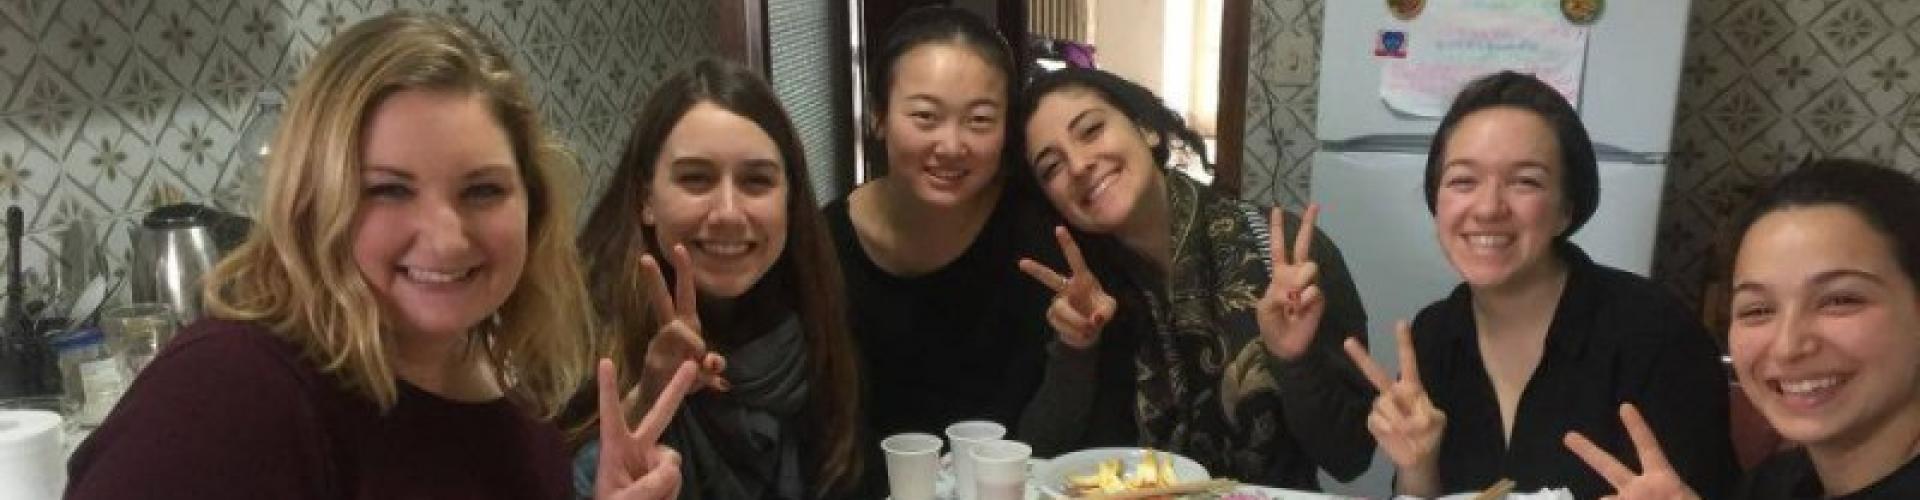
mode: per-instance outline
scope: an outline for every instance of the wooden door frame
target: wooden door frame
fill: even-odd
[[[1250,34],[1251,0],[1223,0],[1221,29],[1219,93],[1216,128],[1215,174],[1214,187],[1217,191],[1237,197],[1241,192],[1243,176],[1243,159],[1246,118]]]

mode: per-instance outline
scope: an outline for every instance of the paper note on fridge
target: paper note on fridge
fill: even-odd
[[[1406,58],[1384,59],[1380,92],[1385,104],[1400,113],[1431,117],[1442,117],[1457,92],[1474,78],[1504,69],[1533,74],[1560,91],[1577,108],[1588,37],[1588,28],[1570,23],[1563,17],[1557,0],[1430,0],[1422,15],[1406,25]]]

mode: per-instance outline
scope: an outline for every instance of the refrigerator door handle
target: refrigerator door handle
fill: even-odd
[[[1667,163],[1668,154],[1664,153],[1641,152],[1631,151],[1611,144],[1595,142],[1594,147],[1597,162],[1623,163],[1641,165],[1654,165]]]
[[[1429,152],[1432,136],[1417,134],[1370,134],[1349,139],[1331,140],[1323,140],[1320,144],[1320,151],[1335,153],[1395,153],[1424,155]],[[1608,143],[1593,143],[1597,162],[1620,163],[1642,165],[1654,165],[1667,163],[1669,154],[1665,153],[1642,152],[1632,151]]]
[[[1368,152],[1417,154],[1424,155],[1428,152],[1431,136],[1424,134],[1369,134],[1348,139],[1330,140],[1321,140],[1320,151],[1339,153]]]

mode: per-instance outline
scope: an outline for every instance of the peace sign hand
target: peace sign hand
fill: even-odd
[[[1681,480],[1665,457],[1655,436],[1632,403],[1623,403],[1619,410],[1621,419],[1633,444],[1643,470],[1638,476],[1624,464],[1577,432],[1568,432],[1562,442],[1590,467],[1602,476],[1612,485],[1617,493],[1609,499],[1641,500],[1696,499],[1701,498]]]
[[[1269,218],[1271,239],[1269,247],[1273,266],[1269,286],[1257,304],[1256,315],[1264,343],[1270,354],[1289,361],[1299,357],[1311,343],[1325,309],[1325,301],[1317,282],[1318,266],[1311,258],[1310,252],[1319,205],[1309,204],[1301,218],[1301,224],[1294,239],[1290,256],[1285,250],[1283,211],[1274,207]]]
[[[1095,344],[1104,325],[1113,318],[1117,309],[1117,301],[1106,293],[1094,274],[1090,272],[1078,246],[1065,227],[1055,226],[1055,236],[1068,262],[1071,275],[1064,277],[1033,259],[1022,258],[1018,263],[1019,269],[1057,293],[1046,312],[1049,324],[1059,335],[1061,342],[1075,348],[1084,349]]]
[[[596,499],[662,500],[676,498],[681,488],[680,457],[676,451],[657,442],[678,408],[696,375],[695,363],[683,362],[655,400],[637,428],[629,430],[625,415],[627,406],[637,402],[630,397],[623,405],[616,387],[615,367],[611,360],[603,359],[598,362],[597,372],[599,400],[600,446],[594,492]]]
[[[696,289],[689,253],[683,245],[674,245],[670,256],[677,271],[674,290],[670,296],[659,264],[652,255],[642,255],[640,263],[647,282],[651,283],[650,295],[661,318],[660,328],[648,343],[640,384],[642,396],[651,398],[660,392],[665,381],[684,360],[698,363],[700,368],[699,386],[725,392],[731,385],[724,379],[725,359],[721,355],[709,351],[701,335],[696,299]]]
[[[1379,392],[1367,421],[1367,427],[1381,448],[1398,469],[1401,493],[1418,496],[1433,496],[1439,493],[1437,457],[1446,424],[1446,415],[1433,404],[1422,384],[1409,323],[1402,321],[1396,324],[1397,347],[1401,374],[1397,381],[1389,377],[1386,371],[1376,364],[1356,339],[1347,339],[1344,344],[1345,351]]]

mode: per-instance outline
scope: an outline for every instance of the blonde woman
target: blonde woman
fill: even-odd
[[[567,157],[543,132],[524,85],[497,48],[459,20],[400,12],[366,21],[339,35],[316,55],[293,94],[269,164],[260,220],[247,241],[207,277],[205,293],[211,316],[188,327],[154,359],[108,419],[77,451],[70,465],[70,498],[562,498],[569,495],[568,464],[558,429],[546,422],[585,374],[587,303],[574,248]],[[611,418],[601,434],[621,444],[603,456],[597,493],[604,497],[662,498],[677,493],[677,455],[652,443],[694,375],[684,366],[636,433],[619,418]],[[600,367],[602,409],[619,407],[607,362]]]

